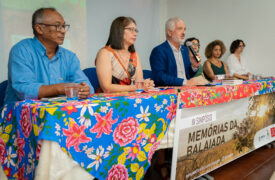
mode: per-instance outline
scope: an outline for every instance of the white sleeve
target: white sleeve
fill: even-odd
[[[227,63],[230,75],[233,76],[234,73],[236,73],[236,68],[237,70],[235,59],[233,55],[231,54],[228,58]]]
[[[241,60],[243,64],[243,66],[245,73],[248,73],[249,72],[247,66],[247,62],[245,57],[241,56]]]

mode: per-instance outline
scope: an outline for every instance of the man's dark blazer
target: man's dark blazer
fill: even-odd
[[[150,57],[150,64],[152,71],[153,77],[154,83],[155,81],[156,86],[182,86],[183,84],[184,79],[180,78],[177,77],[177,67],[176,62],[173,51],[171,47],[168,42],[169,41],[165,41],[165,42],[159,45],[152,50]],[[183,46],[181,46],[181,51],[183,59],[185,70],[186,77],[188,80],[194,76],[196,72],[192,69],[188,51],[187,47]]]

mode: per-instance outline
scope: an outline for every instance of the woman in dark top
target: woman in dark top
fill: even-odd
[[[192,47],[197,54],[199,54],[200,44],[200,43],[199,39],[195,38],[196,37],[193,37],[186,39],[184,43],[184,44],[187,48],[187,42],[191,42],[192,43]],[[203,72],[202,63],[199,67],[198,71],[196,73],[193,77],[197,77],[201,75],[202,75]],[[189,56],[192,57],[193,57],[193,55],[188,47],[189,52]],[[191,57],[190,60],[191,62]]]
[[[227,74],[225,75],[229,76],[229,72],[226,63],[220,60],[220,59],[225,52],[226,50],[225,46],[223,42],[219,40],[216,40],[208,44],[205,50],[205,56],[208,58],[205,62],[203,66],[203,70],[206,78],[209,80],[214,80],[216,75]]]

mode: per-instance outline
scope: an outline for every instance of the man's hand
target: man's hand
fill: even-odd
[[[200,82],[198,78],[190,78],[192,79],[188,80],[187,79],[186,86],[191,86],[200,85],[204,85],[204,83]]]
[[[79,87],[78,97],[79,99],[83,99],[88,98],[88,97],[90,94],[90,88],[85,82],[81,82],[78,87]]]

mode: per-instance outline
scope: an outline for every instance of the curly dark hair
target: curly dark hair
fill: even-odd
[[[235,53],[236,49],[239,47],[241,42],[242,42],[245,48],[245,44],[243,40],[237,39],[238,40],[234,40],[231,44],[230,49],[230,51],[232,54]]]
[[[219,58],[222,57],[225,52],[226,52],[226,48],[224,44],[221,40],[215,40],[213,41],[206,46],[205,51],[205,56],[209,59],[211,56],[212,58],[212,52],[215,46],[217,46],[217,45],[221,47],[221,54]]]

